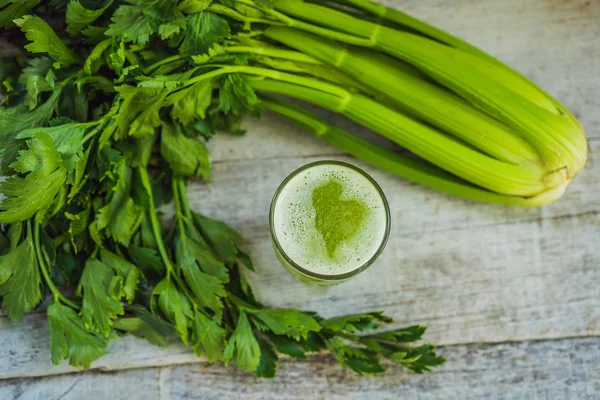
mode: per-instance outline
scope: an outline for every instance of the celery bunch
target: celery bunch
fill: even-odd
[[[363,0],[346,0],[311,3],[295,0],[278,0],[271,9],[244,2],[240,3],[253,8],[270,27],[262,32],[263,43],[254,42],[247,54],[256,54],[266,50],[277,61],[265,62],[272,68],[294,73],[277,75],[249,70],[242,72],[264,78],[251,80],[250,86],[262,93],[275,93],[303,100],[345,115],[356,122],[392,140],[433,165],[423,164],[411,171],[398,167],[386,169],[403,177],[445,192],[480,201],[528,206],[539,206],[557,200],[586,163],[587,145],[582,127],[567,109],[524,77],[490,56],[460,40],[397,11]],[[265,106],[302,123],[307,115],[299,121],[292,107],[279,101],[277,108],[269,101]],[[337,145],[357,157],[373,162],[365,144],[353,148]],[[289,48],[313,58],[308,62],[289,59]],[[413,164],[414,160],[401,155],[389,155],[398,164]],[[285,53],[276,54],[277,49],[270,45],[285,46]],[[236,15],[240,20],[248,22],[248,17]],[[288,68],[291,61],[297,68]],[[328,72],[320,72],[325,67],[329,67]]]

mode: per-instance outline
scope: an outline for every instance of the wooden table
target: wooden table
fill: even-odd
[[[393,211],[393,229],[388,247],[376,266],[351,282],[327,290],[310,288],[294,281],[278,264],[269,243],[267,216],[270,199],[282,179],[298,166],[319,159],[350,159],[324,143],[268,114],[260,124],[248,120],[248,136],[241,138],[220,135],[211,145],[214,162],[214,180],[212,184],[195,186],[191,201],[196,209],[230,223],[243,233],[258,270],[249,277],[259,298],[268,305],[312,309],[328,315],[383,309],[397,320],[397,325],[422,324],[429,326],[427,337],[449,361],[433,374],[418,376],[392,365],[387,375],[362,379],[339,367],[328,354],[317,355],[306,361],[282,360],[277,381],[259,380],[230,366],[210,365],[180,345],[164,351],[128,336],[112,343],[110,353],[85,373],[74,371],[64,364],[55,368],[50,361],[47,324],[43,313],[30,313],[18,327],[12,327],[6,316],[0,315],[0,399],[210,399],[325,399],[600,399],[600,160],[596,159],[600,153],[600,0],[395,0],[390,3],[469,40],[525,73],[572,109],[587,130],[590,152],[587,169],[576,179],[561,202],[536,210],[477,204],[443,195],[350,160],[374,175],[387,194]]]

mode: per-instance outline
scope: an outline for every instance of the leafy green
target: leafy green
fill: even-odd
[[[271,344],[267,341],[261,338],[257,338],[258,341],[261,355],[260,362],[255,372],[256,376],[266,378],[275,378],[279,358],[275,350]]]
[[[26,38],[32,42],[24,47],[29,51],[33,53],[46,53],[56,61],[62,64],[78,64],[82,60],[68,48],[61,40],[50,26],[42,18],[27,15],[14,21],[20,27],[22,31],[26,33]]]
[[[192,322],[192,328],[193,332],[192,339],[192,345],[196,354],[200,356],[205,354],[210,362],[219,361],[223,361],[225,345],[225,339],[228,332],[213,320],[209,318],[197,310],[195,310]]]
[[[2,307],[8,314],[14,324],[20,321],[25,313],[29,311],[39,303],[42,299],[42,293],[40,289],[41,282],[41,278],[36,256],[33,238],[29,232],[24,241],[6,254],[0,257],[0,297],[2,297]]]
[[[106,354],[108,340],[98,334],[88,330],[72,308],[63,305],[58,302],[54,302],[47,308],[47,314],[50,330],[50,346],[52,358],[52,362],[56,365],[68,358],[70,366],[77,367],[89,368],[92,362]]]
[[[285,335],[293,338],[297,340],[306,339],[309,332],[317,332],[321,329],[321,325],[309,314],[297,310],[289,309],[269,309],[256,312],[256,316],[264,325],[268,329],[277,335]]]
[[[0,3],[0,27],[8,28],[13,24],[14,20],[26,14],[34,7],[39,4],[41,0],[2,0]]]
[[[174,283],[167,278],[165,278],[155,286],[152,293],[153,297],[152,302],[152,311],[155,312],[157,306],[169,321],[174,324],[184,344],[188,344],[190,320],[193,316],[191,305],[187,297],[179,292]]]
[[[238,233],[223,222],[212,219],[196,213],[194,213],[194,218],[202,234],[211,246],[213,250],[222,261],[228,264],[234,264],[239,251],[236,243],[242,238]]]
[[[196,138],[190,138],[185,136],[180,130],[178,126],[173,126],[167,123],[163,123],[161,138],[161,155],[169,164],[174,173],[186,177],[190,177],[194,176],[201,177],[206,180],[210,180],[211,170],[210,160],[207,148],[203,143]]]
[[[18,176],[12,176],[0,184],[0,190],[7,198],[0,203],[0,223],[11,223],[25,220],[37,214],[36,218],[39,222],[44,216],[49,207],[53,204],[55,197],[66,180],[66,170],[62,158],[50,136],[42,132],[37,132],[34,139],[27,140],[28,150],[21,150],[17,159],[10,167],[21,174],[27,174],[26,179]]]
[[[168,323],[156,316],[152,314],[145,308],[138,305],[127,307],[127,311],[132,313],[137,317],[119,318],[114,323],[115,329],[123,330],[136,336],[147,340],[154,345],[162,347],[167,347],[169,343],[168,339],[175,336],[177,332],[174,326]]]
[[[221,298],[226,296],[225,288],[219,279],[201,271],[193,255],[187,245],[187,237],[181,236],[176,242],[176,259],[178,264],[188,285],[199,305],[213,312],[217,321],[221,322],[223,305]]]
[[[213,0],[183,0],[179,5],[179,9],[183,12],[188,14],[197,13],[206,10]]]
[[[211,103],[213,90],[211,81],[207,80],[194,84],[187,88],[180,90],[169,96],[168,100],[170,104],[174,105],[171,113],[172,117],[180,122],[184,125],[189,125],[197,120],[206,118],[206,112]]]
[[[96,331],[106,336],[111,332],[113,321],[118,316],[124,314],[124,307],[120,300],[122,285],[122,278],[115,274],[114,270],[98,260],[91,260],[87,262],[79,283],[78,290],[78,294],[83,297],[81,313],[84,324],[88,329]]]
[[[122,279],[122,286],[123,296],[128,303],[133,303],[135,299],[135,295],[137,290],[140,278],[140,272],[135,265],[132,264],[123,258],[105,249],[101,249],[100,252],[102,262],[107,266],[113,269]]]
[[[406,343],[421,340],[427,328],[423,326],[412,326],[405,328],[381,332],[370,336],[386,341],[395,342],[402,342]]]
[[[243,115],[249,113],[255,113],[260,109],[260,101],[254,91],[243,76],[234,74],[229,74],[224,79],[219,99],[221,109],[226,113],[231,113],[235,115]]]
[[[378,328],[381,322],[386,323],[393,322],[390,318],[386,317],[382,312],[371,312],[373,313],[357,314],[330,318],[321,322],[321,325],[327,328],[337,332],[356,333],[354,332],[373,330]]]
[[[306,359],[305,349],[303,347],[298,341],[277,335],[272,335],[268,337],[275,347],[278,352],[289,356],[295,358]]]
[[[18,139],[34,138],[38,133],[43,133],[49,136],[52,140],[56,149],[62,156],[67,171],[70,172],[74,169],[76,164],[82,156],[84,135],[90,127],[89,124],[72,122],[43,128],[35,128],[22,130],[16,137]]]
[[[155,134],[155,128],[160,126],[162,122],[159,113],[165,98],[169,91],[152,88],[139,87],[135,87],[124,85],[116,88],[120,95],[122,102],[117,119],[117,130],[121,139],[129,135],[137,138],[141,138]]]
[[[108,38],[100,42],[94,47],[89,55],[86,59],[83,66],[83,72],[88,75],[92,75],[96,73],[105,62],[103,56],[105,52],[112,44],[112,39]],[[111,90],[112,88],[112,82],[111,84]]]
[[[219,16],[211,12],[206,11],[202,11],[198,13],[191,14],[186,17],[187,27],[185,31],[185,37],[179,49],[181,53],[192,56],[207,53],[214,44],[230,36],[230,29],[228,24]]]
[[[178,10],[172,6],[172,0],[127,0],[132,5],[121,5],[115,12],[112,19],[113,22],[105,33],[110,36],[123,36],[125,40],[134,42],[141,45],[147,43],[152,35],[158,32],[162,25],[170,25],[177,24],[176,21],[183,17]],[[164,32],[173,28],[163,27],[162,30]]]
[[[227,365],[233,359],[238,367],[244,370],[252,372],[256,370],[260,363],[261,357],[261,350],[258,342],[253,332],[246,313],[242,312],[237,323],[237,326],[231,337],[230,337],[224,352],[224,361]]]
[[[162,262],[156,250],[154,249],[135,246],[131,246],[128,250],[129,255],[135,264],[137,266],[143,270],[153,270],[161,273],[164,269]]]
[[[67,32],[72,36],[76,36],[86,27],[90,25],[103,14],[106,9],[112,4],[112,0],[110,0],[102,7],[96,10],[89,10],[82,6],[79,0],[71,0],[67,6],[66,15]]]
[[[143,209],[137,205],[131,196],[132,171],[126,164],[125,160],[122,160],[117,168],[116,172],[118,178],[111,190],[108,203],[98,210],[96,217],[97,228],[102,231],[105,230],[107,234],[123,245],[128,246],[131,239],[141,222],[143,215]]]

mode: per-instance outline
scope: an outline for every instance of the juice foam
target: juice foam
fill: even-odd
[[[337,275],[350,272],[362,266],[376,254],[386,237],[387,217],[385,203],[380,193],[371,181],[357,170],[338,164],[320,164],[301,171],[291,178],[281,190],[274,206],[273,220],[274,228],[280,247],[290,259],[306,270],[323,275]]]

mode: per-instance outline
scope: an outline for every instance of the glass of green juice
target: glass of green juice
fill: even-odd
[[[366,270],[381,254],[388,240],[390,229],[390,212],[387,200],[382,190],[372,177],[360,169],[348,163],[337,161],[318,161],[301,167],[288,176],[278,188],[271,203],[270,216],[270,231],[276,255],[286,269],[299,280],[312,285],[329,286],[344,282]]]

